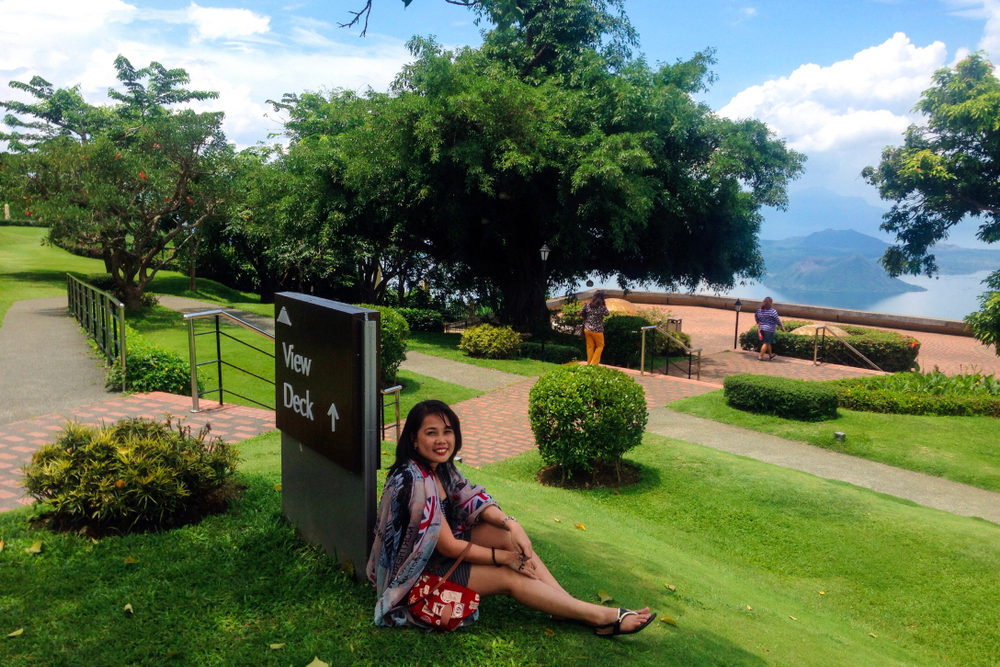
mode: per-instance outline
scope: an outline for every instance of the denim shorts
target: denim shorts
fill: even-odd
[[[761,333],[763,337],[762,344],[771,345],[773,342],[775,331],[771,331],[761,330]]]

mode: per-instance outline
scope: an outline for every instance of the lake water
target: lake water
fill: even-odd
[[[990,273],[989,270],[966,275],[949,275],[932,278],[911,276],[900,277],[906,282],[926,288],[925,292],[911,292],[890,296],[861,293],[811,292],[783,292],[769,288],[759,283],[753,283],[722,292],[697,290],[698,293],[760,299],[770,295],[776,302],[782,302],[853,309],[904,315],[931,317],[960,320],[979,309],[977,297],[987,290],[982,282]],[[595,286],[610,289],[619,289],[613,281],[603,283],[595,279]],[[654,286],[636,286],[635,290],[662,291]],[[588,289],[583,283],[576,287],[580,291]]]

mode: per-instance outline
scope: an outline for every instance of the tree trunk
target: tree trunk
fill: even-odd
[[[546,334],[546,324],[550,329],[549,312],[545,302],[545,288],[542,284],[541,276],[534,276],[530,274],[516,273],[503,284],[499,285],[503,298],[503,305],[501,315],[501,320],[519,331]]]
[[[189,291],[193,293],[197,293],[196,272],[196,260],[193,255],[189,260]]]

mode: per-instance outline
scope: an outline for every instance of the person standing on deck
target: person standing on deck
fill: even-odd
[[[772,351],[772,345],[775,333],[778,328],[785,330],[776,310],[772,307],[773,303],[772,297],[768,296],[763,301],[760,308],[755,312],[755,318],[762,343],[758,360],[760,361],[771,360],[776,356]]]
[[[588,365],[599,365],[604,347],[604,318],[610,314],[605,302],[605,296],[602,290],[598,290],[589,302],[584,305],[581,312],[584,322],[584,332],[586,341],[587,361]]]

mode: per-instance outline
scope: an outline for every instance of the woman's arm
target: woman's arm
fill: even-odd
[[[533,579],[537,577],[535,573],[534,565],[529,559],[522,559],[521,555],[515,551],[490,548],[473,544],[463,560],[473,564],[506,566]],[[443,555],[450,558],[458,558],[468,546],[469,542],[455,538],[445,520],[435,549]]]
[[[513,547],[516,552],[522,554],[529,559],[534,556],[532,544],[526,533],[515,518],[505,515],[496,505],[491,505],[483,510],[480,516],[480,521],[499,528],[506,530],[510,533]]]

